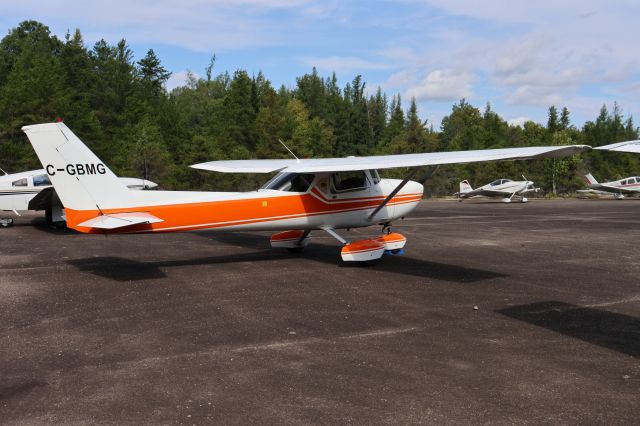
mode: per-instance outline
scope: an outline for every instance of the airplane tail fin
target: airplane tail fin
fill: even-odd
[[[459,193],[462,194],[464,194],[473,191],[473,189],[472,187],[467,180],[464,180],[459,183]]]
[[[591,173],[589,173],[584,176],[584,178],[585,182],[589,185],[593,185],[598,184],[598,181],[595,179]]]
[[[26,126],[22,127],[47,173],[62,203],[67,209],[80,210],[98,210],[121,207],[130,196],[130,192],[126,187],[116,176],[67,126],[60,122]]]

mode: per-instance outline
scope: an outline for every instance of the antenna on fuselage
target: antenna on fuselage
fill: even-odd
[[[281,139],[278,139],[278,140],[292,156],[299,162],[299,158],[293,153]]]

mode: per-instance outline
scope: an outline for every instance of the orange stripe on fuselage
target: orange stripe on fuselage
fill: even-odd
[[[138,225],[107,231],[109,233],[136,232],[167,232],[218,228],[275,221],[285,219],[361,210],[376,208],[385,196],[335,200],[340,203],[331,203],[309,194],[287,196],[215,201],[199,203],[160,205],[156,206],[142,206],[123,209],[111,209],[101,210],[105,214],[136,212],[145,212],[164,220],[159,223]],[[70,209],[65,209],[68,226],[81,232],[90,233],[105,233],[105,230],[77,226],[81,223],[99,215],[101,211],[95,210],[82,211]],[[399,194],[390,201],[388,205],[394,205],[420,202],[422,193]]]

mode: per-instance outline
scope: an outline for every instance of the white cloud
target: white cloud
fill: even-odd
[[[316,0],[183,0],[178,3],[173,0],[113,0],[104,5],[80,0],[26,0],[3,5],[3,15],[25,16],[45,22],[55,31],[64,33],[69,27],[69,22],[75,22],[90,42],[103,38],[112,41],[125,37],[129,43],[160,43],[177,46],[196,51],[201,51],[273,45],[282,43],[287,35],[269,18],[269,11],[298,11],[302,14],[305,8],[311,7]]]
[[[409,88],[406,92],[407,98],[416,98],[417,101],[433,100],[440,101],[454,101],[471,97],[472,93],[472,88],[471,84],[473,77],[471,73],[466,71],[458,71],[445,69],[443,70],[436,70],[429,72],[425,78],[417,85]]]
[[[165,84],[166,91],[170,91],[178,87],[185,86],[189,84],[191,79],[199,79],[200,77],[199,75],[188,70],[177,72],[172,73],[170,77]]]
[[[524,127],[524,124],[533,120],[528,117],[522,116],[518,117],[517,117],[507,120],[507,123],[511,126]]]
[[[534,87],[525,85],[516,88],[506,99],[508,104],[525,105],[532,105],[546,107],[553,105],[559,105],[563,103],[563,99],[560,95],[548,90],[547,88]]]
[[[397,75],[409,75],[405,70],[440,69],[454,69],[474,75],[473,92],[475,97],[486,97],[496,104],[506,104],[525,113],[533,107],[547,107],[554,104],[566,105],[578,115],[596,110],[604,103],[612,103],[614,99],[625,100],[630,104],[629,113],[640,113],[640,102],[625,90],[639,81],[636,70],[640,69],[640,56],[635,54],[640,33],[640,27],[636,22],[640,12],[640,2],[633,0],[614,0],[604,3],[598,0],[564,0],[559,2],[520,0],[489,0],[479,5],[476,0],[395,0],[399,3],[411,4],[418,11],[420,5],[438,9],[415,17],[415,21],[423,21],[433,16],[429,30],[424,32],[432,43],[426,43],[419,37],[415,37],[420,43],[409,44],[417,53],[414,59],[405,59]],[[427,84],[411,86],[410,93],[428,95]],[[590,115],[579,119],[593,119]]]

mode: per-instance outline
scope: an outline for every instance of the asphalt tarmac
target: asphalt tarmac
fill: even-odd
[[[338,242],[322,232],[312,233],[313,241],[300,256],[269,248],[267,233],[216,233],[104,236],[50,230],[37,213],[17,219],[14,227],[0,230],[0,424],[346,424],[638,424],[640,410],[640,201],[574,200],[506,204],[425,200],[414,214],[393,228],[409,237],[405,255],[385,256],[374,268],[340,264]],[[352,240],[376,234],[377,228],[341,233]]]

